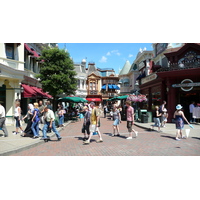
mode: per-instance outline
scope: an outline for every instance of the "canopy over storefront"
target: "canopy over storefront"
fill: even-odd
[[[81,103],[87,103],[88,101],[80,97],[65,97],[63,98],[59,98],[58,101],[65,102]]]
[[[52,96],[45,92],[43,92],[41,88],[33,87],[35,86],[30,86],[25,84],[21,84],[21,85],[24,89],[24,92],[23,90],[22,96],[25,98],[35,98],[33,97],[38,98],[36,97],[41,98],[52,98]]]

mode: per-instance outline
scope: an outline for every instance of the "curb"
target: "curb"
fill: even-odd
[[[44,141],[39,139],[40,140],[37,140],[31,144],[30,144],[16,148],[2,153],[0,153],[0,156],[8,156],[12,154],[14,154],[20,152],[24,150],[31,149],[29,148],[35,147],[43,143],[44,145]],[[71,120],[69,121],[65,124],[63,125],[65,126],[69,125],[71,122]],[[57,129],[59,133],[62,129],[63,130],[64,127],[60,128],[57,128]],[[55,133],[52,133],[48,136],[52,137],[55,136]]]

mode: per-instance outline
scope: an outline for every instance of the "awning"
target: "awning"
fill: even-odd
[[[120,89],[117,85],[113,84],[108,84],[108,89],[111,89],[120,90]],[[106,89],[106,85],[103,85],[101,89]]]
[[[88,100],[90,102],[101,102],[103,100],[99,98],[86,98],[86,100]]]
[[[64,98],[59,98],[58,101],[65,102],[82,103],[84,103],[88,102],[88,101],[80,97],[62,97]]]
[[[22,97],[26,98],[35,97],[36,95],[36,94],[35,90],[31,89],[33,88],[28,85],[22,84],[20,85],[24,88],[24,92],[22,93]]]
[[[43,92],[41,88],[33,87],[32,85],[33,90],[35,90],[37,94],[37,96],[40,96],[44,98],[52,98],[52,96],[44,92]]]
[[[103,85],[101,89],[106,89],[106,85]]]
[[[34,54],[29,46],[25,43],[24,42],[24,46],[26,50],[27,50],[30,55],[34,55]]]
[[[22,97],[27,98],[35,97],[46,98],[52,98],[52,96],[44,92],[43,92],[41,88],[33,87],[35,86],[30,86],[25,84],[21,84],[21,85],[24,89],[24,92],[22,93]]]
[[[129,83],[131,81],[128,79],[123,79],[123,83]]]
[[[29,53],[31,55],[34,57],[39,57],[39,55],[34,49],[29,47],[25,42],[24,44],[25,48]]]

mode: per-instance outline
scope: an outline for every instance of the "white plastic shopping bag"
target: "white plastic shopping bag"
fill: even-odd
[[[189,137],[190,129],[185,129],[186,137],[188,138]]]

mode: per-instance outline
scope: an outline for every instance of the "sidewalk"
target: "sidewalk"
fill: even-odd
[[[14,135],[12,133],[15,129],[15,127],[11,126],[7,126],[9,137],[1,137],[3,132],[0,129],[0,156],[4,156],[13,154],[21,151],[38,145],[42,143],[44,143],[44,141],[39,138],[37,139],[33,139],[29,137],[21,137],[20,134]],[[183,135],[185,135],[185,129],[189,129],[190,129],[189,139],[190,138],[199,138],[200,136],[200,124],[193,124],[194,128],[195,129],[192,129],[187,125],[185,125],[185,128],[183,131]],[[175,124],[171,123],[167,123],[165,128],[161,128],[162,133],[164,133],[172,135],[172,137],[175,137],[176,133]],[[150,131],[151,125],[155,124],[153,123],[145,123],[135,122],[135,125],[148,131]],[[75,134],[79,133],[80,131],[80,127],[76,126],[74,132],[78,132],[73,134]],[[68,121],[64,126],[68,126],[71,122],[72,121]],[[51,137],[55,135],[53,132],[48,134]],[[158,128],[154,127],[154,132],[156,132]],[[58,128],[58,131],[60,131],[64,128]],[[26,124],[23,124],[23,128],[25,128]],[[40,136],[42,136],[42,132],[40,130]],[[107,124],[106,122],[105,127],[107,127],[106,124]],[[127,125],[123,126],[126,127],[126,126]],[[124,120],[123,123],[125,122]]]
[[[189,137],[200,137],[200,123],[194,123],[192,124],[194,128],[195,129],[190,128],[189,125],[185,124],[184,127],[183,131],[182,131],[184,136],[185,135],[185,131],[186,129],[190,129]],[[167,122],[166,127],[161,127],[162,134],[163,133],[164,133],[172,135],[175,137],[176,133],[176,131],[175,124],[173,123],[168,123]],[[152,127],[150,126],[154,124],[153,122],[151,123],[147,123],[135,122],[135,125],[139,127],[144,128],[149,131],[150,131]],[[159,129],[156,127],[154,127],[154,131],[156,131]]]
[[[15,131],[15,126],[7,126],[8,133],[8,137],[2,137],[4,131],[0,130],[0,156],[4,156],[19,152],[20,151],[36,146],[44,142],[43,140],[39,140],[42,138],[33,139],[29,137],[23,137],[19,136],[22,134],[18,133],[17,135],[13,135],[12,131]],[[50,133],[46,134],[51,137],[55,135],[54,131]],[[72,121],[69,121],[65,123],[64,126],[66,126]],[[22,126],[24,130],[26,126],[25,122]],[[56,129],[60,132],[63,128],[58,128]],[[41,137],[42,135],[42,131],[40,131],[39,133]]]

